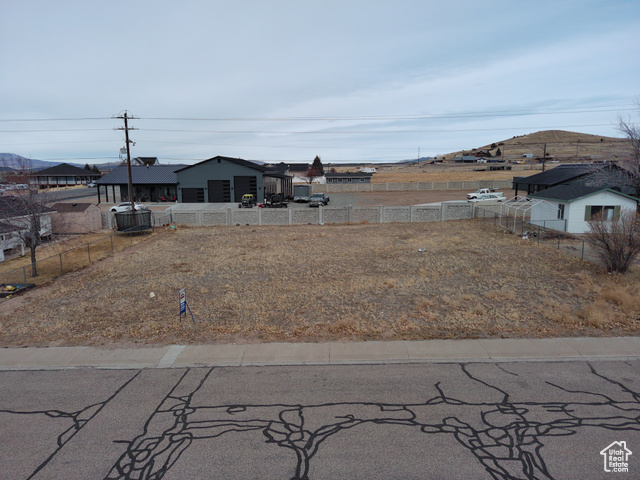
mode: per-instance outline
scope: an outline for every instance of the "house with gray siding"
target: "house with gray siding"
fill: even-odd
[[[342,183],[371,183],[372,173],[358,172],[334,172],[330,173],[325,174],[327,184]]]
[[[291,177],[279,173],[263,165],[241,159],[221,156],[217,156],[193,165],[176,170],[178,190],[178,203],[223,203],[240,202],[244,194],[254,194],[260,203],[267,193],[281,193],[288,197],[293,193]]]

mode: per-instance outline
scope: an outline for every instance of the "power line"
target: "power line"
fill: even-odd
[[[5,146],[38,145],[65,144],[90,143],[112,143],[117,140],[75,140],[73,141],[62,141],[40,142],[31,142],[9,143],[4,143],[1,145]]]
[[[635,110],[635,104],[622,104],[620,105],[596,105],[580,107],[548,107],[542,110],[505,110],[456,112],[450,113],[404,114],[375,115],[336,116],[257,117],[136,117],[141,120],[168,121],[219,121],[240,122],[244,121],[267,122],[314,121],[363,121],[441,119],[469,118],[513,116],[548,115],[583,113],[603,113]],[[0,122],[41,122],[64,121],[85,121],[110,120],[115,117],[76,117],[74,118],[34,118],[0,119]]]
[[[253,130],[209,130],[136,128],[136,130],[143,132],[184,133],[238,134],[282,135],[311,134],[318,134],[327,135],[334,134],[338,135],[355,134],[412,134],[435,133],[456,133],[490,131],[499,131],[533,129],[550,129],[573,128],[592,127],[611,126],[611,124],[577,124],[575,125],[528,126],[497,128],[452,129],[433,129],[411,130],[358,130],[355,131],[325,130],[283,131]],[[0,133],[48,133],[71,132],[96,131],[110,131],[114,129],[103,128],[105,129],[65,129],[11,130],[0,130]]]
[[[83,128],[81,129],[40,129],[36,130],[32,129],[28,130],[0,130],[0,133],[39,133],[60,132],[71,132],[94,131],[107,131],[111,129],[105,128]]]
[[[618,106],[614,105],[565,108],[566,107],[549,107],[547,111],[536,111],[524,110],[520,111],[506,110],[449,113],[385,115],[357,116],[298,117],[246,117],[242,118],[224,117],[203,118],[197,117],[140,117],[145,120],[170,121],[266,121],[282,122],[297,121],[356,121],[406,120],[464,118],[507,116],[517,116],[563,114],[613,112],[634,110],[634,104],[626,104]],[[586,109],[599,109],[597,110],[584,110]],[[619,108],[621,107],[633,107],[631,108]]]
[[[0,119],[0,122],[39,122],[62,121],[83,121],[106,120],[111,120],[111,117],[78,117],[76,118],[33,118],[11,119]]]
[[[539,129],[544,127],[537,126],[535,127],[519,127],[497,128],[461,129],[435,129],[413,130],[362,130],[358,131],[330,130],[281,131],[236,130],[204,130],[182,129],[163,129],[141,128],[141,132],[183,133],[201,133],[224,134],[259,134],[282,135],[309,134],[334,135],[343,135],[354,134],[358,135],[367,134],[412,134],[435,133],[452,133],[482,131],[516,130],[531,129]],[[610,124],[582,124],[578,125],[548,126],[543,129],[586,127],[611,126]]]

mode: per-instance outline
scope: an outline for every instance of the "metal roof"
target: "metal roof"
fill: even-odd
[[[44,205],[38,205],[37,209],[35,208],[28,208],[24,201],[21,200],[19,195],[16,196],[4,196],[0,197],[0,217],[5,221],[9,221],[13,218],[22,217],[28,215],[37,210],[40,214],[52,213],[56,211]]]
[[[567,165],[560,165],[554,168],[527,177],[521,178],[513,182],[519,185],[540,185],[553,186],[591,173],[605,167],[601,164],[596,165],[590,164],[569,164]]]
[[[552,200],[569,203],[578,199],[604,191],[611,192],[640,202],[640,200],[608,187],[598,186],[591,186],[580,183],[573,183],[575,184],[559,185],[534,193],[527,195],[531,198],[538,199]]]
[[[43,175],[52,176],[99,176],[99,175],[92,171],[86,170],[82,168],[67,164],[68,163],[63,163],[58,165],[48,168],[41,170],[35,171],[33,175],[39,176]]]
[[[326,173],[325,176],[327,178],[331,178],[358,177],[365,178],[372,177],[373,173],[357,172],[345,172],[339,173],[336,172],[332,173]]]
[[[265,173],[269,169],[262,165],[260,165],[254,162],[238,158],[234,158],[221,156],[217,156],[197,163],[193,165],[185,166],[175,171],[176,172],[199,166],[211,161],[220,159],[243,166],[251,168]]]
[[[175,172],[183,168],[185,165],[165,165],[143,166],[135,166],[131,165],[132,181],[133,185],[156,185],[160,184],[171,185],[177,185],[177,176]],[[123,185],[128,184],[128,175],[126,166],[119,166],[96,182],[97,185]]]

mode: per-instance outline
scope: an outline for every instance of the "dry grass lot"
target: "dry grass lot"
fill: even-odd
[[[541,246],[477,221],[462,221],[420,224],[374,224],[279,227],[248,227],[186,228],[160,233],[141,243],[79,271],[70,273],[45,286],[2,303],[0,345],[116,345],[271,341],[275,340],[322,341],[337,339],[388,339],[575,336],[640,334],[639,271],[621,277],[602,274],[596,266],[547,247]],[[178,291],[187,288],[187,298],[198,324],[178,319]]]
[[[30,251],[25,248],[25,256],[13,258],[0,264],[0,283],[23,282],[26,273],[28,282],[38,285],[42,285],[50,282],[59,276],[61,272],[60,264],[62,260],[62,271],[65,273],[85,267],[116,252],[145,241],[150,236],[155,234],[151,232],[139,235],[123,235],[113,234],[109,230],[85,235],[63,236],[39,246],[36,251],[38,277],[31,277],[31,264]]]
[[[541,166],[534,165],[535,169],[520,170],[490,171],[470,171],[458,169],[454,166],[450,166],[444,167],[440,165],[432,166],[428,165],[420,166],[415,166],[399,166],[378,168],[377,173],[372,176],[372,183],[420,182],[436,182],[459,181],[494,180],[512,180],[514,176],[528,176],[541,172]],[[485,165],[480,164],[478,168],[485,168]]]

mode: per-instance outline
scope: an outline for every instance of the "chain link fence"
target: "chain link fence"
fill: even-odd
[[[587,261],[595,263],[601,263],[600,258],[592,247],[581,237],[563,231],[566,227],[566,220],[541,220],[531,224],[529,212],[524,210],[520,211],[510,208],[506,205],[494,205],[485,207],[475,207],[475,218],[516,234],[527,240],[543,245],[561,250]]]
[[[34,273],[34,265],[30,263],[0,274],[0,285],[30,284],[41,285],[47,283],[64,274],[87,266],[122,250],[145,241],[150,238],[151,232],[128,232],[112,233],[103,237],[79,246],[65,250],[35,262],[35,277]]]

